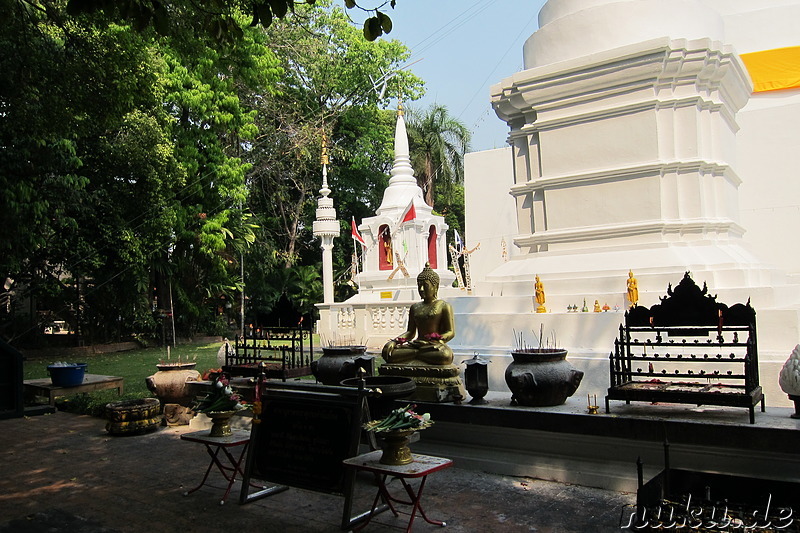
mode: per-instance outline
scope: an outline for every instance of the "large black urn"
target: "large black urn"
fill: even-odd
[[[552,348],[536,348],[512,351],[513,361],[507,368],[505,374],[505,380],[512,393],[512,404],[517,404],[525,406],[555,406],[564,404],[567,398],[575,393],[584,375],[583,371],[577,370],[566,360],[567,350]]]
[[[345,346],[334,346],[324,347],[322,356],[311,363],[312,373],[319,382],[328,385],[338,385],[342,380],[358,376],[359,369],[363,369],[367,376],[374,375],[374,356],[366,354],[366,346],[360,345],[347,345]]]

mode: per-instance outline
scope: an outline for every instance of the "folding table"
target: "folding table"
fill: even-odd
[[[405,465],[386,465],[380,463],[381,449],[360,455],[343,461],[344,465],[357,471],[364,471],[373,473],[378,487],[370,512],[365,521],[352,531],[358,532],[367,525],[373,516],[381,498],[387,503],[390,510],[398,517],[398,513],[393,503],[398,503],[412,506],[409,522],[406,531],[410,533],[417,510],[424,520],[434,525],[445,526],[445,522],[429,519],[423,509],[421,503],[421,499],[427,477],[433,473],[452,466],[452,460],[445,458],[416,454],[412,454],[413,461]],[[386,486],[386,478],[391,477],[399,479],[409,498],[409,501],[399,499],[391,495]],[[421,478],[418,490],[414,490],[406,479]]]
[[[217,437],[209,437],[209,430],[205,430],[184,434],[180,438],[187,441],[200,443],[204,445],[211,459],[201,483],[196,487],[184,493],[185,497],[203,487],[214,465],[229,483],[219,505],[224,505],[238,473],[244,478],[244,474],[242,462],[245,456],[250,440],[250,430],[233,429],[231,436]],[[229,449],[237,447],[242,448],[237,457],[233,455]],[[220,458],[220,450],[228,460],[226,465]]]

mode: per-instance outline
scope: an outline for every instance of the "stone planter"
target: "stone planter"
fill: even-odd
[[[364,368],[367,376],[372,376],[375,357],[366,355],[366,346],[358,345],[334,346],[323,348],[323,356],[311,363],[311,370],[317,381],[326,385],[339,385],[343,380],[357,376],[359,368]]]
[[[512,393],[512,405],[516,403],[525,406],[553,406],[562,405],[568,397],[575,393],[585,373],[576,369],[566,360],[567,350],[561,349],[544,349],[535,349],[519,350],[511,352],[514,360],[507,368],[505,374],[505,380]]]
[[[197,381],[200,377],[200,373],[194,369],[197,363],[189,362],[187,363],[165,364],[157,365],[158,371],[153,375],[146,378],[146,384],[149,390],[153,392],[159,399],[162,405],[169,404],[179,404],[185,406],[190,406],[194,397],[184,384],[188,381]]]
[[[155,398],[146,398],[144,399],[128,400],[110,403],[105,406],[105,415],[107,420],[106,429],[111,435],[133,435],[143,433],[157,428],[161,423],[161,407],[159,401]]]

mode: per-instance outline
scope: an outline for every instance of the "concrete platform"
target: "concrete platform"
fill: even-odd
[[[436,424],[427,430],[417,448],[420,453],[438,454],[454,458],[463,466],[509,475],[524,476],[621,491],[635,491],[637,486],[636,460],[642,458],[646,480],[664,467],[664,440],[670,443],[671,467],[779,480],[797,481],[800,470],[800,420],[790,418],[793,409],[768,407],[765,413],[756,410],[755,424],[748,424],[748,410],[742,408],[662,404],[611,402],[610,414],[605,414],[600,397],[600,414],[587,414],[587,400],[578,393],[561,406],[538,408],[509,406],[510,394],[489,393],[487,405],[418,404],[417,412],[430,412]]]

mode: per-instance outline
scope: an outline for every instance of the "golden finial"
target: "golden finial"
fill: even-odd
[[[404,111],[402,102],[402,98],[399,98],[398,101],[397,116],[402,116],[404,115]]]
[[[322,137],[322,141],[321,164],[324,165],[330,165],[329,157],[328,144],[328,139],[327,134],[323,133]]]

